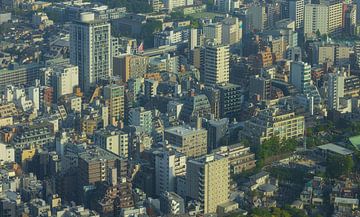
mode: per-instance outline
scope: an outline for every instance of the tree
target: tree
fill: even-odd
[[[354,162],[351,156],[345,156],[333,155],[329,155],[327,159],[327,163],[326,174],[331,178],[337,178],[343,175],[349,175],[352,170],[354,166]]]

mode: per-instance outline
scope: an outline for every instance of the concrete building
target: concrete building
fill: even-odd
[[[163,214],[170,215],[178,215],[185,214],[185,202],[183,198],[177,194],[173,192],[165,192],[161,195],[160,200],[160,209]]]
[[[242,89],[240,85],[238,85],[230,83],[223,83],[217,87],[220,91],[220,117],[223,118],[228,118],[230,119],[239,118],[241,109],[243,95],[242,97]]]
[[[227,118],[222,118],[224,119],[214,120],[210,120],[205,124],[208,132],[208,150],[209,152],[221,146],[224,146],[228,144],[228,129],[229,119]]]
[[[2,143],[0,143],[0,161],[3,162],[15,162],[15,149],[12,147],[6,144]]]
[[[290,83],[294,85],[298,91],[300,91],[307,98],[309,102],[313,101],[313,103],[309,103],[309,106],[314,106],[310,104],[313,104],[319,106],[321,102],[321,98],[319,92],[317,88],[313,83],[311,79],[311,67],[309,64],[302,62],[291,62],[290,67]]]
[[[253,117],[249,120],[245,122],[244,130],[241,134],[242,137],[248,139],[256,144],[262,144],[265,140],[269,139],[275,135],[281,139],[301,138],[304,136],[305,124],[305,120],[304,116],[297,115],[293,112],[289,112],[281,110],[277,108],[270,108],[263,110],[259,111],[257,115]]]
[[[207,153],[207,131],[204,129],[196,129],[183,126],[173,127],[165,130],[164,137],[168,142],[172,148],[186,155],[186,157],[196,157],[201,156]]]
[[[150,110],[146,110],[142,107],[137,107],[139,108],[134,108],[130,109],[129,114],[129,125],[139,126],[143,128],[145,131],[146,132],[150,134],[152,131],[153,126],[152,117],[152,113]]]
[[[332,73],[328,74],[327,89],[327,106],[329,110],[339,110],[340,108],[340,100],[343,96],[344,98],[345,84],[345,77],[343,73],[340,72],[336,73]]]
[[[328,30],[329,34],[333,34],[337,35],[342,33],[343,29],[343,3],[339,1],[334,1],[330,0],[326,2],[326,3],[328,7]]]
[[[108,78],[111,74],[111,26],[107,21],[99,20],[95,20],[93,13],[81,13],[79,21],[74,21],[71,26],[70,37],[70,63],[79,67],[79,80],[80,86],[83,92],[89,94],[89,90],[95,86],[100,80]]]
[[[295,23],[296,29],[300,29],[304,27],[304,0],[290,0],[289,3],[289,9],[288,7],[289,12],[289,16],[290,20],[295,21]]]
[[[128,134],[120,130],[102,129],[103,130],[96,131],[94,135],[94,144],[99,146],[104,149],[108,150],[113,153],[120,156],[121,157],[127,159],[128,157],[128,151],[129,147]]]
[[[186,172],[186,156],[182,153],[172,150],[162,150],[158,151],[155,151],[155,189],[156,195],[160,196],[167,192],[177,192],[177,178],[180,176],[185,176]]]
[[[207,39],[212,40],[217,44],[222,44],[222,24],[220,23],[211,23],[209,24],[204,26],[203,29],[203,34],[206,40]]]
[[[328,5],[320,4],[308,4],[306,5],[305,6],[305,12],[304,31],[304,35],[308,37],[314,36],[318,33],[322,34],[321,35],[330,33],[329,32],[329,27],[328,29],[329,23],[329,19],[328,21],[329,14],[329,10],[327,6]]]
[[[242,21],[235,17],[227,17],[229,18],[225,18],[222,22],[222,38],[221,40],[222,44],[227,45],[232,45],[241,41],[242,39]]]
[[[225,203],[229,201],[230,185],[230,178],[229,163],[228,158],[215,154],[210,154],[194,159],[188,161],[187,166],[186,180],[187,188],[187,195],[191,198],[200,201],[203,214],[216,213],[218,206]]]
[[[78,189],[81,193],[84,186],[86,186],[100,182],[112,180],[117,177],[111,177],[117,175],[119,178],[122,174],[121,163],[122,159],[117,155],[109,151],[96,146],[78,154],[78,171],[77,175],[78,179]],[[114,175],[113,171],[117,172]]]
[[[221,147],[213,151],[215,153],[228,158],[230,167],[230,171],[231,175],[236,175],[253,168],[256,166],[255,154],[250,151],[250,147],[244,147],[243,145],[239,144],[233,144],[235,145],[225,146]]]
[[[257,76],[250,78],[250,82],[249,89],[250,87],[249,93],[249,97],[252,98],[253,98],[258,101],[263,100],[270,100],[271,98],[271,80],[267,78],[261,77],[257,75]]]
[[[164,0],[164,8],[169,9],[167,10],[171,11],[176,8],[187,6],[190,6],[194,4],[193,0]]]
[[[226,46],[217,45],[214,43],[210,43],[206,46],[205,50],[204,61],[204,81],[205,85],[211,85],[225,83],[229,82],[229,46],[225,45]]]
[[[124,97],[125,93],[124,92],[124,86],[122,86],[115,84],[111,84],[104,87],[104,95],[105,103],[109,108],[109,121],[115,126],[117,122],[121,120],[124,120],[125,102]]]
[[[149,58],[145,56],[130,55],[126,55],[124,56],[114,57],[113,60],[114,67],[113,69],[114,75],[120,76],[121,77],[123,82],[127,82],[129,79],[133,78],[135,79],[139,77],[143,77],[143,76],[146,72],[149,62]]]
[[[247,32],[252,31],[262,31],[266,28],[267,24],[267,22],[266,7],[263,5],[253,5],[248,8],[248,9],[246,17],[246,28]]]
[[[54,89],[54,99],[57,99],[64,95],[71,94],[74,92],[74,88],[78,86],[79,84],[79,73],[78,68],[77,66],[69,65],[58,65],[53,68],[52,82],[51,82]]]

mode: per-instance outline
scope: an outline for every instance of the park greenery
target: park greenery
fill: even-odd
[[[278,156],[280,156],[288,154],[296,150],[298,143],[295,139],[291,139],[283,140],[278,137],[274,136],[269,139],[264,141],[262,144],[257,146],[255,152],[257,157],[258,163],[256,164],[260,167],[261,167]]]
[[[349,175],[352,171],[354,167],[354,162],[351,156],[345,156],[333,155],[329,155],[327,159],[327,164],[326,175],[331,178],[338,178],[343,175]]]

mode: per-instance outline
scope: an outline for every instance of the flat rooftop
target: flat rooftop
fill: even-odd
[[[324,145],[318,146],[319,149],[324,150],[330,151],[341,155],[349,155],[353,154],[353,151],[350,150],[338,145],[336,145],[332,143],[329,143]]]

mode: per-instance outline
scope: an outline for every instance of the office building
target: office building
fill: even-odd
[[[328,33],[338,35],[342,33],[343,29],[343,9],[343,3],[339,1],[330,0],[326,2],[328,9]]]
[[[99,20],[95,20],[93,13],[81,13],[79,21],[74,21],[71,26],[70,37],[70,63],[79,67],[79,80],[80,86],[83,92],[89,94],[89,90],[95,86],[102,79],[107,79],[111,74],[111,29],[110,25],[107,21]]]
[[[214,43],[210,43],[206,46],[205,50],[204,59],[204,81],[205,85],[209,85],[220,84],[229,82],[229,46],[227,45],[217,45]]]
[[[160,196],[167,192],[177,192],[177,178],[180,176],[185,176],[186,172],[186,156],[182,153],[172,150],[160,150],[154,152],[155,158],[155,189],[156,195]]]
[[[221,146],[224,146],[228,144],[228,129],[229,119],[227,118],[222,118],[224,119],[214,120],[210,120],[205,124],[208,132],[208,150],[209,152]]]
[[[223,118],[228,118],[230,119],[239,118],[240,116],[241,107],[243,95],[241,90],[241,86],[235,84],[229,83],[224,84],[220,85],[217,87],[220,91],[220,117]]]
[[[207,153],[207,130],[203,129],[196,129],[188,127],[182,126],[178,126],[166,129],[165,130],[164,135],[164,139],[168,141],[169,145],[174,149],[186,155],[186,157],[196,157],[201,156]]]
[[[230,178],[229,163],[228,158],[215,154],[209,154],[211,155],[206,155],[199,158],[189,160],[187,164],[186,182],[187,186],[187,196],[200,202],[203,214],[216,213],[218,206],[225,203],[229,201],[230,185]]]
[[[124,98],[125,93],[124,92],[124,86],[122,86],[115,84],[111,84],[104,87],[104,98],[106,102],[105,103],[109,108],[109,117],[110,123],[115,124],[120,120],[123,120],[124,118],[125,103]]]

